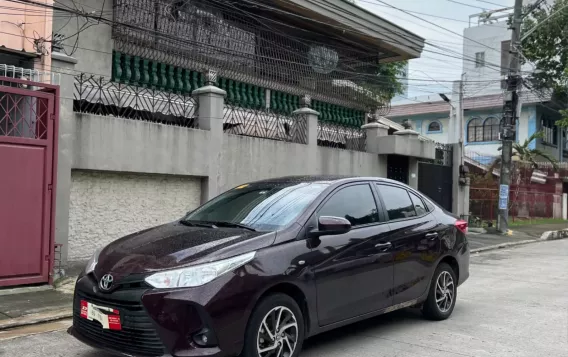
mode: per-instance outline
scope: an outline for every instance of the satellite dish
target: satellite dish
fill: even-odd
[[[308,55],[308,59],[309,63],[313,70],[317,73],[324,74],[328,74],[334,71],[337,67],[339,61],[339,57],[338,52],[334,50],[323,46],[312,46],[309,50]]]

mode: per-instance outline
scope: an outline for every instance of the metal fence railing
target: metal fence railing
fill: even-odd
[[[75,112],[96,114],[106,116],[111,116],[128,119],[147,121],[177,126],[194,128],[198,128],[197,113],[198,102],[188,93],[178,93],[166,92],[148,87],[128,85],[110,81],[102,77],[96,77],[82,74],[75,77],[74,99],[73,108]]]
[[[360,127],[336,125],[336,124],[318,122],[318,146],[320,146],[357,151],[366,151],[366,131]]]
[[[548,192],[518,191],[513,188],[510,192],[509,207],[509,216],[512,221],[540,218],[554,218],[561,210],[562,199],[561,195]],[[477,223],[474,225],[480,225],[497,220],[498,212],[499,188],[482,188],[470,187],[470,209],[469,220]]]
[[[225,133],[269,139],[303,144],[307,144],[307,118],[303,115],[289,115],[277,113],[269,109],[261,108],[246,108],[239,106],[230,104],[226,104],[224,109],[223,128]]]

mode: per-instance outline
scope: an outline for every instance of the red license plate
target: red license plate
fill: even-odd
[[[88,302],[85,300],[81,300],[81,312],[80,316],[91,321],[97,321],[102,324],[103,329],[116,330],[122,330],[121,325],[120,314],[118,310],[111,308],[93,304]]]

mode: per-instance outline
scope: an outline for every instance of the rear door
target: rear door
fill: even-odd
[[[387,240],[389,228],[379,211],[375,196],[369,182],[341,186],[322,203],[310,221],[308,229],[317,228],[317,218],[321,216],[333,216],[347,218],[352,224],[352,230],[346,234],[331,236],[323,236],[313,246],[313,258],[308,264],[312,267],[316,281],[318,318],[321,326],[328,325],[391,306],[393,277],[392,256]]]
[[[439,226],[435,217],[429,211],[421,197],[413,191],[401,186],[379,183],[377,188],[388,216],[390,231],[389,239],[392,243],[394,274],[393,280],[394,288],[394,304],[404,303],[420,297],[426,292],[435,263],[440,255]]]

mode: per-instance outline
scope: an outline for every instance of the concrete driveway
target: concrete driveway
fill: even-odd
[[[448,321],[432,322],[423,320],[417,310],[400,311],[316,337],[307,342],[302,357],[366,357],[483,357],[487,356],[504,357],[568,357],[568,239],[530,244],[515,248],[473,255],[471,262],[471,278],[459,289],[458,302],[453,315]],[[6,333],[0,333],[0,356],[5,357],[108,357],[74,340],[61,330],[67,322],[48,325],[47,330],[60,330],[53,332],[41,332],[41,328],[34,330]]]

